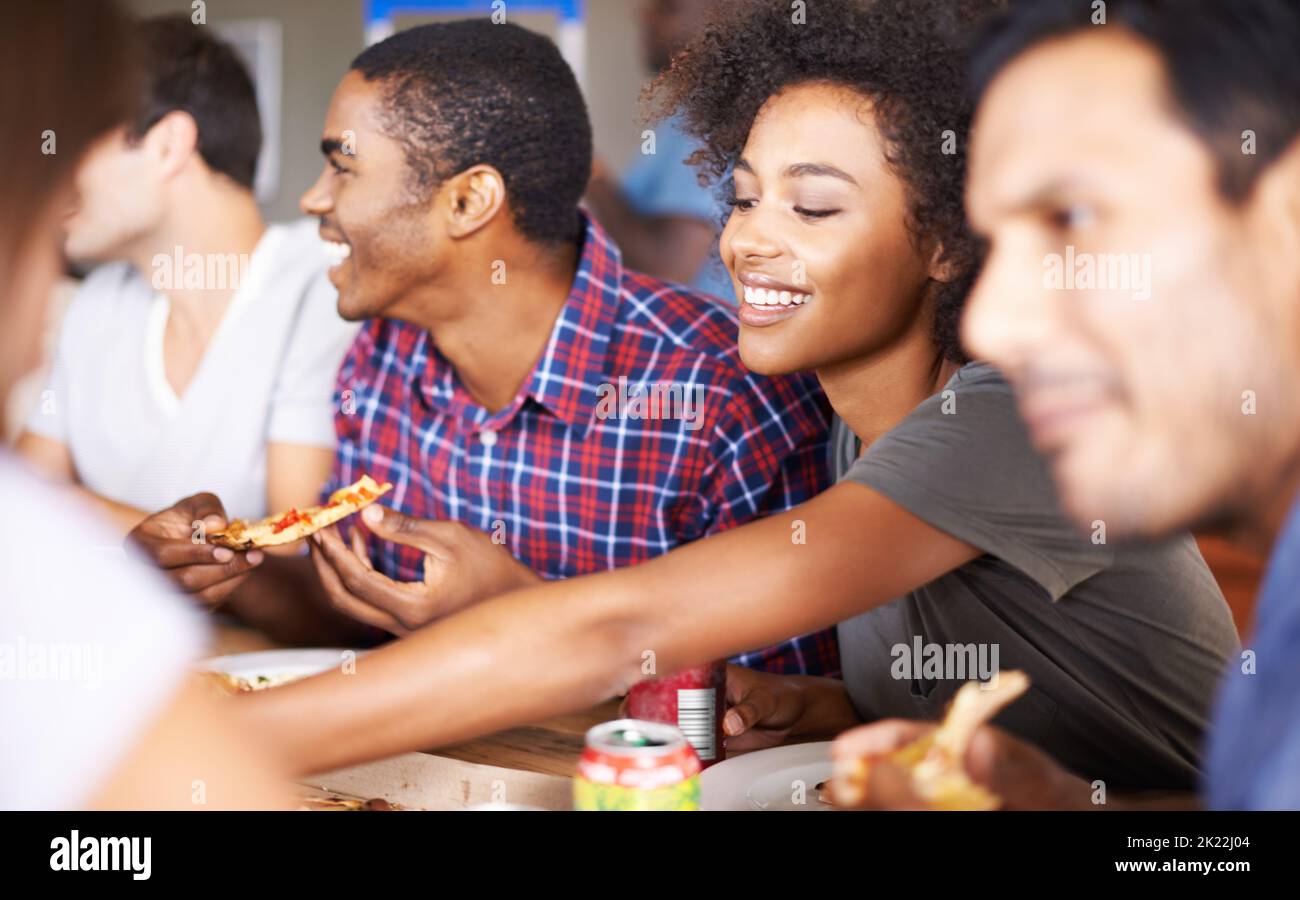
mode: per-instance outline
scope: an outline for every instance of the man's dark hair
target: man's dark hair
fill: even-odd
[[[146,73],[146,91],[141,112],[129,130],[131,138],[140,139],[169,112],[179,110],[188,113],[196,122],[200,155],[211,170],[226,175],[247,189],[252,187],[262,140],[262,133],[254,85],[240,57],[208,27],[193,24],[187,15],[168,15],[145,20],[138,25],[138,38],[143,50],[143,63]]]
[[[386,109],[384,132],[404,145],[414,193],[424,200],[446,179],[479,163],[494,167],[504,179],[508,206],[517,228],[526,238],[543,244],[573,241],[580,237],[577,206],[591,172],[592,136],[585,103],[573,73],[553,43],[545,37],[512,24],[494,24],[484,18],[419,26],[396,34],[360,53],[351,66],[369,81],[381,81]]]
[[[1094,11],[1090,0],[1016,0],[1005,14],[990,22],[974,58],[972,85],[978,97],[1001,71],[1024,52],[1046,41],[1107,28],[1122,28],[1152,47],[1162,58],[1175,111],[1208,148],[1217,162],[1220,192],[1235,203],[1245,199],[1259,174],[1300,137],[1300,3],[1295,0],[1109,0],[1105,5],[1105,24],[1093,24]],[[1244,130],[1255,133],[1255,154],[1242,152]]]
[[[690,161],[729,192],[735,192],[728,174],[742,151],[757,112],[770,97],[793,85],[824,82],[846,87],[870,101],[887,147],[888,160],[907,188],[909,228],[918,239],[923,235],[939,241],[956,277],[935,289],[934,340],[946,359],[964,361],[959,334],[959,318],[981,258],[981,246],[969,231],[963,208],[967,142],[972,110],[965,82],[967,66],[963,43],[976,21],[995,10],[994,0],[809,0],[804,22],[793,21],[790,3],[780,0],[731,0],[715,9],[710,22],[652,87],[653,111],[659,116],[681,115],[682,129],[703,145]]]

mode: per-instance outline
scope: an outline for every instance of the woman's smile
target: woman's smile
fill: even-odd
[[[800,312],[814,300],[814,293],[807,288],[785,284],[767,276],[756,273],[745,273],[738,276],[743,288],[743,301],[739,305],[738,315],[742,323],[754,327],[765,327],[790,318]]]

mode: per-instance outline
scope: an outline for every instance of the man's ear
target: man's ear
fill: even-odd
[[[475,165],[449,179],[443,186],[443,193],[448,225],[448,234],[455,239],[468,237],[491,222],[504,209],[506,196],[503,178],[498,170],[488,165]]]
[[[179,110],[173,110],[165,115],[149,129],[141,142],[151,151],[162,164],[164,177],[168,179],[183,169],[198,152],[199,142],[197,124],[189,113]]]
[[[1300,260],[1300,136],[1291,144],[1260,176],[1251,193],[1250,203],[1255,207],[1256,227],[1253,232],[1271,245],[1270,255],[1279,259]]]

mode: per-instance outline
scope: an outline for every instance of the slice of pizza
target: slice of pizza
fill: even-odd
[[[207,539],[210,543],[236,550],[242,550],[286,544],[306,537],[360,510],[392,489],[391,483],[378,484],[367,475],[363,475],[357,482],[334,492],[326,504],[301,510],[291,509],[286,513],[251,522],[235,519],[225,528],[208,534]]]
[[[955,695],[942,724],[925,737],[882,757],[837,761],[830,787],[833,801],[840,805],[859,806],[867,799],[872,764],[882,759],[909,772],[913,791],[933,808],[941,810],[992,810],[1001,806],[1001,799],[968,778],[963,763],[968,745],[976,730],[1028,689],[1029,679],[1022,671],[1001,672],[995,681],[987,684],[968,682]]]
[[[201,670],[196,674],[219,696],[242,694],[265,690],[301,680],[313,673],[301,672],[285,672],[272,675],[257,675],[247,678],[230,673],[210,670]]]
[[[212,692],[218,696],[236,695],[242,693],[251,691],[253,687],[244,679],[229,673],[207,670],[201,670],[196,673],[202,682],[210,688]]]

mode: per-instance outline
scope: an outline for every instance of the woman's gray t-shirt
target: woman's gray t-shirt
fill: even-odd
[[[1027,671],[1034,683],[1027,695],[1005,709],[996,722],[1039,746],[1086,780],[1103,780],[1109,789],[1189,789],[1196,786],[1210,702],[1224,667],[1240,646],[1226,601],[1189,534],[1161,542],[1112,542],[1099,523],[1084,531],[1062,516],[1046,461],[1032,448],[1008,383],[988,364],[967,364],[936,394],[857,458],[856,439],[838,420],[832,446],[838,476],[875,490],[933,526],[985,552],[979,558],[890,603],[838,625],[844,680],[855,709],[867,720],[884,717],[939,719],[958,687],[990,666]]]

